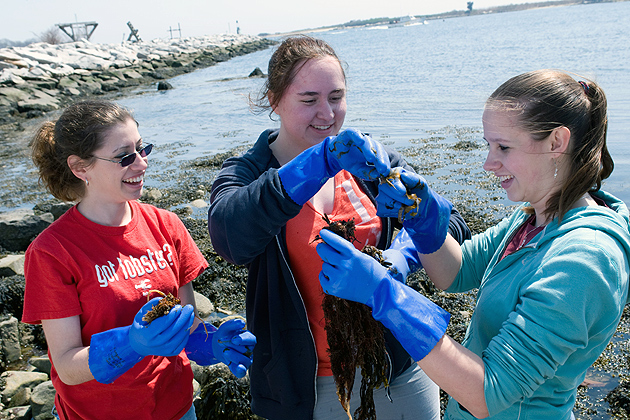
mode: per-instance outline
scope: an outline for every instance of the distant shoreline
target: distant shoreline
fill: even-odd
[[[588,4],[612,3],[630,1],[630,0],[555,0],[557,1],[537,2],[533,3],[513,4],[482,9],[462,10],[455,10],[442,13],[427,15],[414,15],[413,18],[420,20],[436,20],[450,18],[510,12],[542,8]],[[342,24],[284,32],[270,33],[261,33],[257,36],[269,38],[282,38],[294,35],[325,32],[336,30],[359,28],[396,24],[402,17],[382,17],[363,20],[353,20]]]

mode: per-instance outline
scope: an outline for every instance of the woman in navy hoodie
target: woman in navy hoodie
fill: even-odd
[[[376,216],[375,198],[380,177],[389,175],[390,168],[400,166],[413,171],[400,155],[356,130],[340,131],[346,114],[346,81],[342,65],[334,50],[324,41],[304,36],[287,38],[273,54],[269,63],[268,78],[257,105],[280,116],[280,129],[263,131],[253,147],[242,156],[226,160],[212,187],[209,228],[214,249],[228,261],[248,267],[247,306],[248,326],[257,338],[250,375],[253,412],[268,419],[346,419],[347,415],[339,403],[332,374],[322,306],[324,295],[318,280],[322,263],[315,250],[313,239],[326,223],[322,217],[327,214],[333,220],[355,220],[358,245],[370,244],[385,250],[390,244],[398,220]],[[440,419],[439,389],[416,365],[394,337],[386,330],[385,335],[389,369],[389,386],[375,390],[374,397],[377,415],[382,418]],[[460,214],[453,210],[450,214],[449,233],[460,241],[471,235]],[[388,252],[387,258],[413,264],[400,237],[398,245]]]

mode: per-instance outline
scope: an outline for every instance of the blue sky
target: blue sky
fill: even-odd
[[[98,25],[91,38],[94,43],[117,43],[127,39],[130,33],[126,23],[130,20],[143,39],[170,38],[169,28],[177,29],[179,24],[182,37],[210,35],[222,33],[235,33],[238,25],[242,33],[251,34],[285,32],[344,23],[351,20],[381,17],[397,17],[407,15],[420,15],[466,9],[468,0],[322,0],[305,2],[293,0],[179,0],[164,2],[153,0],[110,0],[106,1],[82,0],[4,0],[0,17],[0,39],[19,41],[36,38],[43,32],[59,23],[87,22],[96,21]],[[527,3],[527,0],[474,0],[474,8],[481,9],[498,5]]]

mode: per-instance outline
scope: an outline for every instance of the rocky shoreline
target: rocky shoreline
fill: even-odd
[[[141,44],[123,44],[119,46],[99,46],[82,42],[53,49],[37,44],[27,51],[21,49],[0,49],[0,159],[8,160],[16,148],[3,149],[1,133],[30,129],[42,116],[78,99],[95,96],[124,95],[126,89],[143,84],[156,84],[171,77],[270,46],[274,41],[253,37],[230,37],[183,41],[153,41],[151,50],[141,50]],[[24,287],[23,254],[31,239],[69,208],[69,204],[49,199],[39,199],[46,194],[37,194],[34,207],[0,214],[0,419],[50,420],[50,407],[54,391],[49,380],[50,363],[45,354],[45,341],[40,327],[20,323]],[[224,159],[244,152],[243,146],[208,158],[178,162],[177,181],[172,187],[146,189],[141,200],[177,213],[211,266],[193,283],[200,302],[205,302],[203,313],[212,320],[226,316],[243,314],[247,271],[244,267],[230,264],[214,252],[207,230],[207,212],[210,187]],[[466,128],[446,127],[413,141],[411,147],[399,150],[416,170],[436,180],[434,187],[453,201],[474,232],[481,232],[512,210],[497,204],[503,193],[494,180],[482,171],[474,172],[469,168],[479,168],[483,145],[474,142],[479,133]],[[629,377],[630,353],[628,338],[630,319],[626,310],[614,339],[587,377],[588,381],[579,391],[575,411],[576,419],[627,419],[630,411]],[[257,419],[249,409],[249,387],[247,379],[238,380],[220,366],[201,368],[194,366],[198,392],[195,402],[199,419]],[[474,307],[475,294],[456,295],[438,291],[420,271],[409,278],[409,284],[453,314],[448,334],[461,341]],[[34,48],[50,57],[66,57],[67,62],[47,63],[35,60]],[[30,198],[38,188],[28,180],[19,193]],[[67,69],[65,65],[73,69],[68,75],[37,74],[51,69]],[[92,52],[69,64],[73,56],[65,48]],[[5,59],[6,55],[19,53],[26,66],[15,58]],[[445,137],[458,139],[455,144],[445,144]],[[92,69],[80,68],[89,58]],[[131,58],[123,60],[123,52],[129,52]]]
[[[57,110],[78,99],[118,92],[126,88],[164,82],[160,87],[169,88],[166,79],[225,61],[233,57],[268,48],[276,42],[269,39],[247,35],[228,34],[191,38],[180,38],[168,40],[157,39],[149,42],[124,42],[120,44],[93,44],[86,40],[56,45],[38,43],[23,47],[0,48],[0,127],[9,125],[8,130],[22,119],[41,117],[44,113]]]

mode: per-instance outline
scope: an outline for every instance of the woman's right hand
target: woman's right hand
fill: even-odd
[[[157,297],[152,299],[141,308],[136,315],[129,331],[129,338],[130,344],[134,351],[144,356],[148,355],[165,356],[174,356],[180,353],[186,345],[194,319],[194,308],[190,305],[175,305],[167,314],[157,318],[149,323],[143,320],[143,317],[163,298]]]
[[[344,169],[356,176],[364,180],[372,181],[378,179],[383,176],[387,176],[390,172],[390,165],[389,156],[384,147],[380,142],[374,140],[369,136],[353,129],[346,129],[336,136],[330,137],[324,140],[328,142],[327,151],[328,161],[332,158],[337,161],[340,169]],[[334,166],[333,162],[330,166]]]
[[[355,130],[345,130],[337,136],[327,137],[321,142],[305,150],[278,170],[278,175],[284,189],[290,198],[297,204],[302,205],[314,196],[329,178],[333,177],[343,168],[358,177],[367,180],[374,180],[389,174],[390,170],[389,156],[381,144]]]

